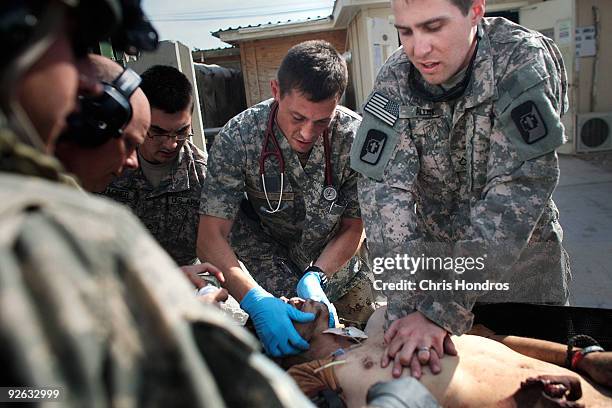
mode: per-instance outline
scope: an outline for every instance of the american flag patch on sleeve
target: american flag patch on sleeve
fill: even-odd
[[[376,91],[370,98],[364,107],[364,111],[368,112],[392,127],[399,117],[399,104],[395,103]]]

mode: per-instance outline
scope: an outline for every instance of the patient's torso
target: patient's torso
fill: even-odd
[[[518,354],[502,344],[482,337],[467,335],[452,337],[458,352],[458,357],[447,356],[442,359],[442,373],[433,376],[427,366],[423,371],[422,382],[443,407],[515,407],[511,397],[519,388],[520,383],[530,377],[541,375],[567,375],[579,377],[576,373],[563,368]],[[341,387],[348,407],[361,407],[365,405],[365,399],[368,388],[375,382],[392,380],[391,367],[380,368],[380,357],[384,349],[382,334],[382,323],[371,321],[368,327],[368,339],[365,345],[349,351],[346,355],[346,363],[334,367],[338,382]],[[612,407],[612,398],[604,396],[585,380],[581,379],[583,397],[578,401],[589,407]],[[403,375],[408,375],[405,369]]]

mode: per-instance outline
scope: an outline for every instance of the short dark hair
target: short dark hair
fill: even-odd
[[[281,97],[295,89],[313,103],[336,97],[340,98],[346,89],[348,74],[345,61],[335,48],[328,42],[320,40],[313,40],[300,43],[292,47],[283,59],[277,74]]]
[[[467,16],[469,12],[471,5],[472,7],[473,0],[447,0],[451,3],[457,7],[461,11],[464,16]],[[407,2],[410,0],[401,0]]]
[[[193,90],[192,85],[184,74],[174,67],[161,65],[155,65],[146,70],[141,76],[142,82],[140,86],[147,98],[152,108],[159,109],[170,114],[176,113],[188,109],[193,110],[194,103]]]
[[[450,0],[452,4],[459,8],[463,15],[466,16],[468,15],[470,8],[472,5],[473,0]]]

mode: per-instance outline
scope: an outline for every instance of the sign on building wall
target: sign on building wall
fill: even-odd
[[[571,19],[566,19],[558,22],[557,25],[557,35],[554,39],[559,46],[570,45],[572,40],[572,23]]]
[[[591,25],[591,26],[576,27],[576,34],[575,38],[576,44],[576,57],[591,57],[596,55],[595,27]]]

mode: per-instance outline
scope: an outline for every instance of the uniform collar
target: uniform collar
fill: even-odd
[[[186,141],[178,154],[178,159],[175,165],[172,169],[169,174],[164,177],[157,188],[152,189],[152,192],[147,196],[150,198],[169,193],[186,191],[190,189],[190,179],[189,175],[192,164],[192,150],[188,140]],[[138,169],[142,177],[147,180],[142,172],[142,169]],[[147,182],[149,186],[151,185]]]
[[[482,22],[478,27],[478,34],[480,38],[477,54],[474,63],[472,78],[463,97],[459,99],[464,109],[468,109],[483,103],[488,100],[497,96],[495,85],[493,63],[491,46],[489,37],[482,27]]]
[[[323,151],[321,137],[319,137],[313,146],[307,163],[303,168],[300,162],[297,153],[293,150],[285,136],[278,125],[275,120],[274,130],[274,134],[277,139],[279,146],[285,162],[285,170],[286,176],[291,174],[296,181],[301,185],[305,186],[308,181],[308,175],[307,171],[311,167],[313,162],[318,156],[317,152],[319,150]]]

